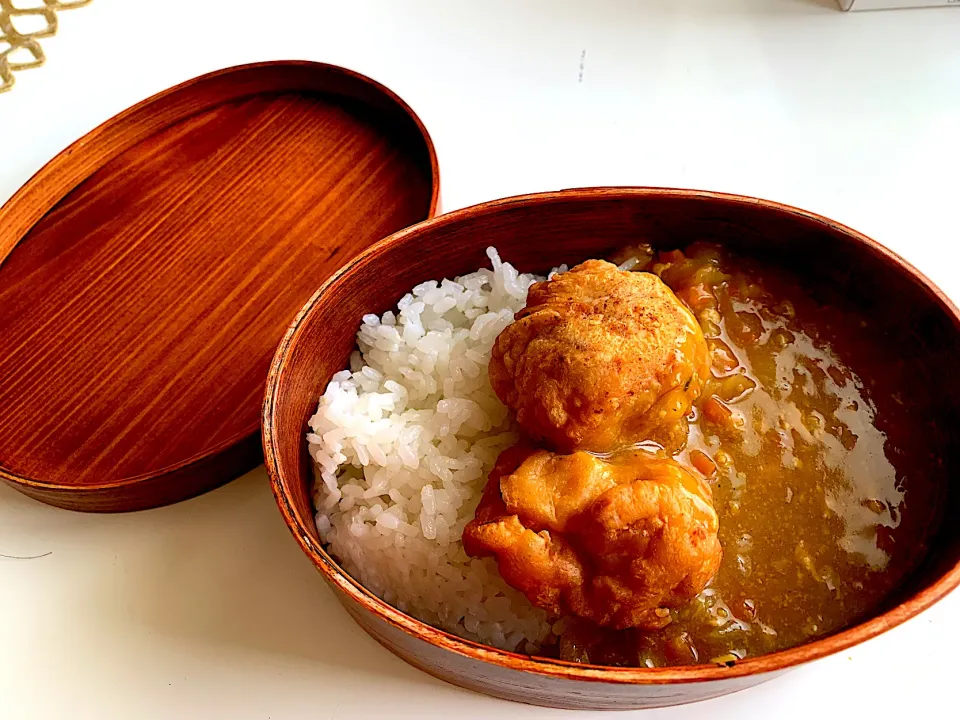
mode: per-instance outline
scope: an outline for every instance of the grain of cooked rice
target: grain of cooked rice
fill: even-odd
[[[535,650],[551,630],[545,613],[503,582],[492,559],[468,558],[461,544],[462,529],[472,518],[488,474],[499,452],[518,439],[509,415],[490,387],[487,369],[493,342],[524,304],[529,286],[542,278],[520,273],[489,247],[491,266],[462,277],[421,283],[399,301],[396,311],[364,316],[349,368],[334,375],[309,423],[308,445],[316,466],[315,501],[317,531],[344,569],[384,600],[427,623],[477,641],[507,649]]]

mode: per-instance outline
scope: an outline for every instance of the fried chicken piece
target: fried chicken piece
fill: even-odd
[[[686,416],[709,376],[709,351],[695,317],[657,276],[643,272],[626,272],[605,261],[589,260],[564,273],[530,287],[526,306],[496,339],[489,365],[490,381],[497,396],[515,412],[520,426],[531,437],[562,453],[584,450],[606,452],[644,440],[653,440],[674,452],[686,441]]]
[[[605,627],[656,629],[669,623],[669,608],[679,606],[697,595],[718,570],[722,554],[710,488],[700,476],[675,461],[645,450],[631,450],[606,459],[581,451],[565,457],[522,444],[500,454],[475,515],[463,532],[464,550],[471,556],[495,556],[501,576],[535,605],[557,616],[573,614]]]

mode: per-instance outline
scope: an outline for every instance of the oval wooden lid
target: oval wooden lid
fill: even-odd
[[[260,463],[259,415],[268,367],[279,339],[300,308],[326,278],[369,244],[436,213],[440,181],[435,151],[423,124],[397,96],[369,79],[340,68],[310,62],[274,62],[232,68],[195,79],[145,101],[99,127],[52,160],[0,210],[0,478],[34,498],[59,506],[85,511],[127,511],[176,502],[221,484]]]

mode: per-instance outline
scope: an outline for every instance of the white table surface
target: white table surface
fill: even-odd
[[[639,184],[692,187],[752,194],[809,208],[858,228],[906,256],[951,295],[960,299],[958,208],[960,204],[960,10],[951,8],[864,14],[839,14],[828,0],[395,0],[336,2],[324,0],[97,0],[88,7],[60,14],[60,34],[44,41],[48,65],[19,74],[15,90],[0,97],[0,200],[5,200],[57,151],[125,107],[182,80],[220,67],[264,59],[303,58],[342,64],[393,87],[421,115],[437,143],[446,210],[506,195],[586,185]],[[33,560],[0,559],[0,713],[1,718],[229,718],[489,717],[548,718],[568,713],[505,703],[451,687],[403,664],[355,627],[290,537],[274,505],[262,468],[225,487],[174,507],[128,515],[93,516],[49,508],[0,486],[0,554],[48,556]],[[850,652],[804,667],[759,688],[697,706],[646,712],[646,718],[759,718],[952,716],[960,593],[915,620]]]

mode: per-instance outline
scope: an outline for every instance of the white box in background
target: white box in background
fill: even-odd
[[[960,7],[960,0],[839,0],[839,4],[843,10],[855,11],[910,8],[955,6]]]

